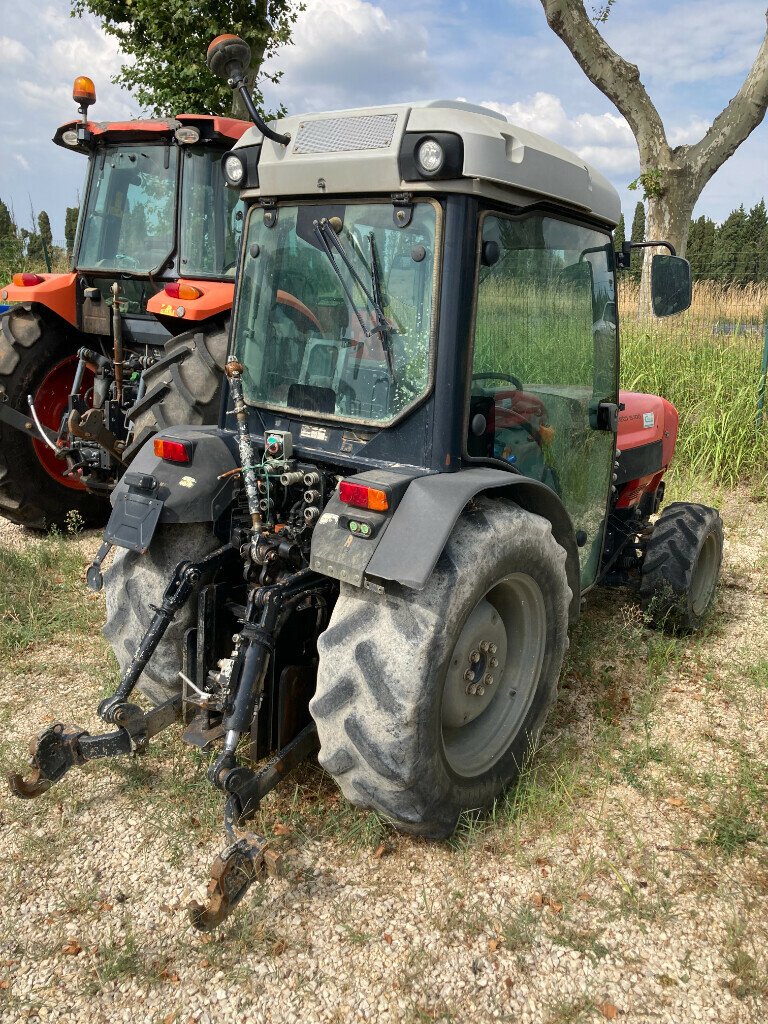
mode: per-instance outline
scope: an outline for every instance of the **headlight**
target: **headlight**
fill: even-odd
[[[419,145],[417,152],[417,161],[423,171],[428,174],[436,174],[441,168],[444,162],[445,156],[442,146],[434,139],[428,138]]]
[[[240,186],[243,182],[245,174],[245,166],[243,160],[238,156],[234,154],[227,154],[223,160],[223,171],[226,182],[233,186]]]
[[[63,132],[61,138],[64,143],[69,146],[78,146],[78,136],[76,130],[68,130]]]

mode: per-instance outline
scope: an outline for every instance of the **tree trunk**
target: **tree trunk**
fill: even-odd
[[[646,197],[647,203],[645,239],[671,242],[679,256],[685,256],[692,213],[701,190],[688,169],[678,166],[665,167],[661,166],[662,182],[659,195],[653,194]],[[663,248],[645,249],[639,299],[639,310],[640,314],[652,312],[650,285],[650,273],[653,254],[669,252]]]

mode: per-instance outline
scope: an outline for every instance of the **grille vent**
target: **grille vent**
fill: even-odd
[[[339,117],[303,122],[299,125],[294,146],[294,153],[301,154],[343,152],[387,148],[391,144],[397,122],[397,114],[377,114],[345,117]]]

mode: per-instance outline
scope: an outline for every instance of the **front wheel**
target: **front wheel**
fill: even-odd
[[[487,807],[517,775],[530,753],[557,693],[557,683],[566,646],[570,595],[565,568],[566,553],[555,540],[548,521],[501,500],[481,498],[463,513],[425,590],[417,592],[398,587],[383,597],[343,585],[328,628],[318,640],[319,662],[316,693],[310,705],[321,743],[319,759],[351,802],[384,813],[400,830],[436,839],[451,835],[463,810]]]

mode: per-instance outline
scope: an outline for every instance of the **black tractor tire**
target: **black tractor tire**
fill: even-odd
[[[163,356],[143,373],[146,389],[143,396],[127,414],[133,428],[132,440],[125,453],[126,462],[130,461],[146,441],[156,433],[173,425],[188,424],[215,424],[218,420],[221,386],[228,345],[228,321],[205,324],[172,338],[165,344]]]
[[[394,585],[383,596],[343,584],[327,630],[320,636],[316,694],[309,704],[320,738],[319,760],[352,803],[380,812],[401,831],[430,838],[445,838],[453,832],[462,811],[486,808],[518,774],[534,748],[548,711],[556,699],[559,674],[567,645],[568,610],[571,597],[565,570],[566,553],[553,537],[550,522],[507,502],[481,497],[463,512],[425,589],[419,592]],[[467,694],[467,672],[486,673],[498,673],[481,693]],[[496,636],[497,667],[482,653],[478,662],[471,661],[490,641],[477,638]]]
[[[208,523],[158,526],[147,553],[142,555],[124,548],[116,549],[113,559],[104,573],[104,586],[107,614],[103,632],[113,650],[122,674],[127,667],[153,616],[151,605],[158,605],[179,561],[202,558],[220,545]],[[187,630],[194,624],[197,608],[196,594],[204,580],[201,580],[188,600],[176,614],[139,679],[138,688],[153,704],[158,704],[180,693],[184,637]]]
[[[641,606],[654,626],[676,633],[689,633],[700,627],[714,603],[723,555],[723,523],[717,510],[700,504],[677,502],[667,506],[657,520],[646,546],[641,571]]]
[[[84,526],[99,526],[106,522],[110,508],[107,498],[82,490],[74,490],[55,480],[42,465],[29,435],[0,421],[0,515],[14,523],[37,530],[66,526],[69,514],[75,512]],[[27,396],[35,394],[42,380],[56,364],[77,351],[77,340],[33,309],[17,306],[0,316],[0,386],[4,391],[9,407],[29,416]]]

